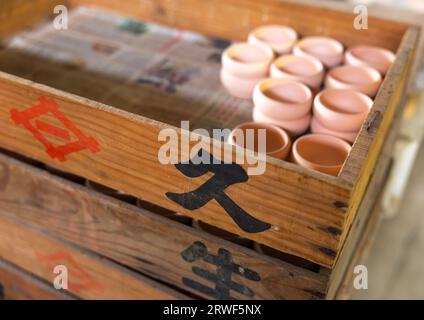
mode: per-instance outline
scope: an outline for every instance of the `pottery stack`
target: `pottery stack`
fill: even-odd
[[[271,133],[267,142],[274,146],[291,146],[276,128],[283,130],[294,142],[292,148],[290,160],[304,167],[337,176],[355,140],[373,105],[373,101],[388,70],[395,59],[395,55],[388,50],[374,46],[360,45],[345,49],[342,43],[333,38],[320,36],[309,36],[299,40],[296,31],[286,26],[269,25],[257,28],[249,34],[247,43],[234,44],[224,52],[222,59],[221,79],[224,86],[232,95],[246,99],[253,99],[254,108],[252,116],[257,128],[265,128]],[[287,156],[272,152],[267,148],[267,154],[283,159]],[[231,138],[230,143],[237,144]],[[249,122],[248,127],[255,126]]]
[[[285,129],[291,137],[296,137],[302,134],[308,129],[311,119],[311,109],[313,96],[310,89],[305,84],[291,80],[270,78],[260,82],[254,89],[253,100],[254,104],[253,115],[253,120],[258,122],[269,123],[276,125]]]
[[[371,98],[360,92],[348,89],[326,89],[318,94],[315,98],[313,108],[313,117],[311,123],[311,132],[326,134],[341,138],[351,143],[355,141],[356,137],[372,106],[373,102]]]
[[[253,90],[257,83],[269,76],[269,68],[274,58],[274,53],[272,49],[258,44],[244,43],[237,43],[226,49],[222,56],[222,67],[220,75],[222,84],[233,96],[244,99],[251,98]]]

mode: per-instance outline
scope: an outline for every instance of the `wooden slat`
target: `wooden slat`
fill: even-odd
[[[209,253],[216,255],[221,251],[231,254],[233,262],[240,266],[239,271],[248,275],[248,268],[259,276],[242,276],[232,273],[232,280],[252,290],[253,294],[244,295],[231,290],[231,296],[241,299],[310,299],[324,298],[327,278],[321,275],[257,253],[251,250],[238,246],[162,217],[123,203],[85,188],[63,180],[0,154],[0,221],[6,217],[20,224],[26,223],[55,237],[60,238],[100,254],[140,272],[209,299],[217,296],[207,294],[187,285],[183,279],[192,279],[212,288],[214,284],[193,274],[193,267],[201,267],[214,274],[217,267],[202,261],[186,261],[182,253],[194,244],[206,247]],[[42,247],[26,243],[18,246],[23,250]],[[5,237],[15,237],[13,230],[2,233],[0,228],[0,233]],[[8,249],[5,243],[0,249],[0,253]],[[55,250],[46,248],[47,253]],[[94,266],[89,270],[95,270]]]
[[[348,13],[286,1],[272,0],[210,0],[206,1],[190,0],[173,1],[161,0],[130,0],[123,2],[117,2],[113,0],[71,0],[70,3],[76,6],[81,5],[100,7],[125,14],[143,20],[156,22],[178,28],[192,30],[205,34],[223,38],[238,40],[246,39],[248,32],[260,25],[277,23],[291,26],[303,36],[322,34],[337,38],[348,46],[359,44],[372,44],[382,46],[392,50],[396,50],[407,27],[403,24],[376,18],[370,16],[368,29],[359,31],[354,29],[353,24],[355,16],[354,12]]]
[[[7,0],[0,2],[0,19],[1,23],[0,28],[0,38],[12,35],[13,33],[30,26],[47,16],[53,15],[54,6],[61,4],[65,4],[67,2],[60,0],[34,0],[30,1],[24,0]]]
[[[29,273],[4,260],[0,259],[0,299],[11,300],[72,300],[74,297],[62,291],[54,289],[52,285],[35,277]]]
[[[383,149],[377,162],[376,167],[371,177],[364,196],[362,200],[357,214],[354,219],[346,240],[333,270],[332,271],[329,283],[329,288],[327,294],[327,299],[331,299],[335,298],[338,290],[345,278],[350,278],[353,270],[348,268],[353,258],[357,253],[359,243],[364,240],[364,231],[367,227],[368,222],[372,214],[377,215],[376,204],[385,185],[392,161],[393,148],[399,133],[399,127],[401,120],[401,116],[405,100],[400,101],[400,107],[397,113],[394,122],[391,127],[390,131],[385,141]]]
[[[32,230],[22,224],[12,223],[9,219],[5,218],[6,214],[2,205],[0,212],[0,257],[28,271],[52,284],[54,279],[57,275],[52,272],[56,265],[65,265],[68,269],[69,292],[78,297],[86,299],[183,299],[188,297],[175,291],[99,257],[91,253],[86,252]]]
[[[398,112],[400,103],[404,99],[405,95],[404,89],[409,80],[408,73],[414,57],[416,47],[415,46],[419,33],[419,29],[415,28],[410,28],[407,32],[402,42],[396,61],[387,75],[380,91],[375,100],[374,105],[367,119],[362,128],[349,156],[339,177],[342,180],[346,180],[353,184],[352,196],[347,213],[347,218],[342,236],[342,243],[343,243],[362,200],[367,186],[377,163],[377,159],[381,152],[383,146],[393,122],[394,115]]]
[[[218,203],[213,200],[200,209],[191,211],[166,198],[166,192],[180,193],[196,189],[208,179],[209,175],[193,179],[185,176],[172,165],[161,165],[158,160],[158,152],[163,143],[158,141],[159,131],[169,126],[104,105],[8,75],[0,72],[0,125],[2,129],[0,144],[5,148],[31,157],[52,165],[58,165],[65,170],[148,201],[214,225],[264,244],[330,267],[334,261],[339,242],[340,232],[345,216],[345,210],[337,204],[348,202],[349,188],[337,182],[336,178],[303,169],[293,164],[269,158],[264,175],[251,176],[247,182],[235,184],[225,190],[226,194],[246,211],[256,218],[271,224],[271,228],[261,233],[248,233],[241,230]],[[39,96],[52,99],[59,104],[61,112],[73,122],[86,136],[94,137],[99,144],[99,152],[93,153],[87,150],[69,154],[64,162],[53,159],[47,154],[43,145],[38,141],[22,126],[17,125],[12,121],[10,110],[15,109],[21,111],[38,103]],[[53,116],[45,115],[42,120],[54,122]],[[221,148],[221,144],[215,140],[214,147]]]
[[[336,293],[335,299],[341,300],[342,299],[347,300],[352,298],[353,293],[355,289],[353,284],[355,276],[358,276],[354,272],[355,267],[358,265],[362,265],[366,266],[369,255],[376,236],[377,235],[377,231],[382,220],[381,207],[377,205],[378,206],[374,207],[366,224],[365,229],[361,235],[361,237],[350,262],[345,271],[345,275]]]

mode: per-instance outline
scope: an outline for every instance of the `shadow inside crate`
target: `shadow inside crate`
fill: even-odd
[[[175,126],[180,127],[182,121],[190,120],[190,129],[204,128],[210,132],[214,128],[231,128],[242,122],[251,120],[252,102],[231,97],[222,86],[219,77],[221,52],[230,43],[222,40],[208,38],[192,33],[139,22],[132,22],[122,17],[96,10],[77,8],[69,16],[69,30],[56,30],[50,21],[36,28],[17,35],[7,41],[0,52],[0,70],[21,77],[153,119]]]

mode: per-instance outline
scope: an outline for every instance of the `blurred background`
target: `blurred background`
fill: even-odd
[[[368,290],[359,290],[354,293],[354,299],[424,299],[424,230],[424,150],[422,146],[424,121],[424,62],[422,56],[417,58],[417,62],[413,67],[417,75],[417,80],[411,92],[411,100],[406,108],[403,121],[401,138],[396,146],[394,166],[394,171],[388,181],[388,185],[384,191],[382,200],[378,207],[382,215],[374,241],[370,241],[369,256],[365,263],[368,269]],[[337,3],[348,2],[355,4],[367,4],[369,14],[424,25],[424,0],[353,0],[339,1],[319,1],[337,8]],[[421,49],[424,43],[421,39]]]

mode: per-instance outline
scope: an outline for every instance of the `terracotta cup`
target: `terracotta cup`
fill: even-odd
[[[310,112],[313,98],[311,91],[307,86],[299,82],[285,79],[277,79],[269,78],[258,83],[254,90],[253,99],[255,107],[268,117],[274,118],[277,120],[292,120],[304,117]]]
[[[311,119],[311,113],[308,113],[303,117],[291,120],[281,120],[274,117],[270,117],[262,113],[256,106],[253,110],[253,120],[256,122],[273,124],[284,129],[291,137],[296,137],[304,133],[309,127]]]
[[[254,133],[253,150],[257,152],[258,150],[258,129],[266,129],[266,146],[265,150],[267,155],[273,157],[280,159],[287,159],[291,146],[291,140],[287,133],[282,129],[274,125],[266,123],[250,122],[241,124],[234,128],[228,138],[228,143],[239,146],[244,148],[249,146],[246,140],[252,134],[247,130]]]
[[[376,69],[369,67],[363,66],[359,66],[345,65],[330,70],[327,75],[325,81],[325,87],[331,89],[349,89],[359,91],[366,94],[371,97],[374,97],[377,93],[382,81],[381,75]]]
[[[292,161],[303,167],[331,175],[337,176],[339,173],[351,149],[350,144],[339,138],[333,136],[321,134],[309,134],[301,137],[296,140],[293,145],[292,156]]]
[[[373,104],[372,100],[369,96],[357,91],[345,89],[326,89],[317,95],[314,100],[313,113],[315,118],[317,118],[322,125],[331,130],[346,132],[352,132],[359,131],[369,112]]]
[[[364,45],[360,45],[351,48],[345,52],[345,63],[349,65],[353,65],[366,66],[372,67],[377,70],[383,75],[385,75],[390,67],[393,63],[395,59],[395,54],[387,49],[375,46]]]
[[[274,58],[274,54],[272,49],[257,44],[243,43],[236,43],[225,50],[222,55],[222,66],[224,70],[234,76],[252,78],[257,78],[266,77],[269,73],[269,68]]]
[[[250,32],[248,38],[248,42],[253,44],[257,44],[268,47],[272,48],[276,54],[280,55],[283,54],[288,53],[292,50],[293,46],[297,40],[298,36],[295,30],[289,27],[280,25],[266,25],[257,28]]]
[[[224,69],[221,69],[220,76],[221,82],[222,84],[230,94],[238,98],[245,99],[251,99],[252,97],[255,86],[260,82],[266,78],[251,78],[236,76],[228,72]]]
[[[352,144],[354,143],[358,134],[358,131],[346,132],[342,131],[338,131],[329,129],[322,124],[320,122],[314,115],[311,120],[310,127],[311,132],[314,133],[318,133],[325,134],[337,137],[345,140]]]
[[[317,59],[312,56],[304,56],[286,55],[278,58],[271,66],[271,78],[280,78],[289,80],[293,80],[301,82],[314,89],[319,88],[322,84],[324,76],[324,68],[321,62]]]
[[[343,57],[344,46],[338,41],[332,38],[328,37],[322,37],[314,36],[312,37],[306,37],[300,40],[293,48],[293,53],[298,56],[302,56],[309,55],[313,56],[321,61],[326,67],[331,68],[341,64]]]

